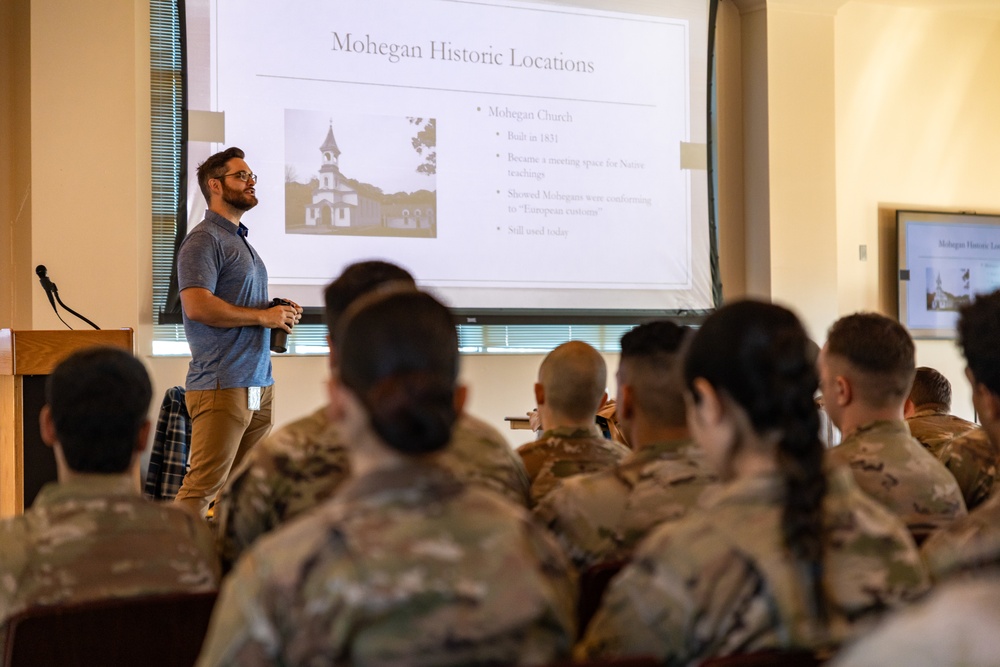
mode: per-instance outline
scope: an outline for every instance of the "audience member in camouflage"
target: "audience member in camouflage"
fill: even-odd
[[[909,333],[896,321],[876,313],[858,313],[838,319],[830,329],[818,361],[825,410],[843,435],[842,443],[828,452],[831,463],[850,466],[861,489],[884,504],[902,518],[918,542],[926,538],[929,533],[966,514],[965,504],[955,479],[941,463],[912,437],[904,420],[904,412],[915,374],[915,348]]]
[[[669,665],[695,664],[706,658],[773,648],[819,649],[834,646],[868,623],[885,608],[923,592],[928,580],[911,537],[897,517],[858,489],[847,470],[824,471],[824,446],[819,437],[819,415],[813,398],[818,384],[815,351],[798,319],[789,310],[769,303],[744,301],[727,304],[707,318],[687,347],[683,364],[690,430],[723,484],[705,493],[701,501],[707,509],[657,527],[638,547],[631,562],[613,581],[579,648],[580,657],[649,654]]]
[[[249,454],[246,463],[233,475],[221,493],[215,511],[220,556],[226,570],[261,536],[330,497],[349,474],[348,454],[336,427],[328,418],[325,406],[308,415],[287,425],[272,434]]]
[[[445,471],[417,464],[391,471],[381,471],[349,480],[334,500],[262,540],[242,558],[224,584],[200,665],[322,664],[413,664],[419,655],[420,664],[449,665],[480,664],[544,664],[569,652],[574,637],[574,586],[568,571],[569,565],[549,536],[533,524],[526,511],[498,496],[460,483]]]
[[[955,478],[960,488],[967,507],[970,511],[982,504],[991,496],[995,487],[1000,451],[994,446],[986,432],[980,428],[975,428],[952,440],[942,451],[939,458]]]
[[[932,536],[923,546],[923,554],[935,578],[951,578],[938,586],[926,602],[898,616],[850,649],[837,663],[843,665],[884,665],[888,664],[988,666],[997,665],[998,645],[996,628],[1000,622],[997,600],[1000,595],[1000,496],[995,495],[968,515]],[[996,339],[1000,326],[1000,290],[987,295],[981,294],[961,309],[958,322],[958,339],[967,363],[966,375],[972,387],[973,404],[982,421],[984,431],[992,442],[1000,442],[1000,349]],[[956,577],[962,571],[966,576]]]
[[[814,649],[836,645],[869,629],[887,608],[900,607],[925,591],[929,581],[913,542],[902,523],[886,509],[860,491],[848,473],[841,469],[830,473],[823,512],[827,538],[823,563],[827,625],[815,624],[800,569],[782,543],[781,521],[783,485],[779,475],[763,475],[733,483],[712,496],[706,510],[658,527],[638,548],[631,562],[613,582],[577,651],[580,658],[604,655],[654,655],[669,665],[692,665],[707,657],[774,648]]]
[[[935,369],[927,367],[917,367],[912,387],[904,405],[904,414],[912,436],[928,449],[931,453],[940,458],[941,452],[950,441],[972,429],[979,429],[978,425],[950,414],[952,394],[951,382]]]
[[[932,408],[917,409],[906,420],[912,436],[930,452],[936,457],[940,457],[942,451],[952,440],[972,430],[980,430],[978,425],[948,413]]]
[[[567,426],[546,430],[539,440],[521,446],[517,451],[524,463],[531,486],[531,498],[536,503],[559,485],[561,481],[572,476],[606,470],[622,462],[631,452],[625,445],[604,438],[595,424],[587,427]]]
[[[629,556],[640,539],[659,523],[680,518],[692,508],[707,485],[715,481],[700,449],[691,441],[686,424],[682,382],[679,371],[679,351],[688,330],[667,320],[640,325],[623,336],[617,380],[617,404],[621,428],[636,449],[614,469],[567,479],[538,503],[534,513],[557,537],[576,565],[582,569],[603,561],[621,560]]]
[[[594,414],[607,402],[606,384],[607,374],[605,361],[594,348],[582,341],[570,341],[557,347],[547,355],[540,366],[534,391],[540,422],[545,430],[540,438],[519,448],[531,485],[531,496],[534,503],[558,485],[560,480],[574,475],[606,469],[621,461],[630,451],[625,445],[604,438],[595,424]]]
[[[707,468],[699,448],[688,439],[644,445],[612,469],[568,479],[541,500],[534,510],[537,518],[553,532],[576,566],[582,570],[597,563],[627,558],[637,543],[656,525],[684,517],[696,505],[698,497],[716,478]]]
[[[260,444],[250,455],[248,462],[224,489],[216,512],[220,554],[227,569],[257,538],[331,497],[349,475],[348,453],[335,424],[329,420],[327,406],[284,427]],[[496,429],[474,417],[463,413],[456,425],[452,441],[438,463],[451,470],[460,480],[494,490],[527,507],[529,483],[520,459]]]
[[[258,542],[237,564],[221,592],[199,663],[205,665],[246,665],[269,664],[543,664],[568,654],[574,633],[574,587],[569,564],[549,535],[532,521],[527,511],[492,491],[465,484],[435,462],[448,443],[463,400],[455,385],[458,368],[457,336],[450,311],[427,294],[409,291],[372,295],[353,304],[337,326],[333,344],[340,354],[330,385],[331,413],[350,448],[352,476],[334,498]]]
[[[137,485],[140,455],[148,440],[151,385],[143,365],[125,350],[94,347],[71,355],[47,378],[46,403],[41,416],[41,437],[55,451],[58,481],[44,486],[26,513],[0,522],[0,621],[27,607],[162,593],[212,591],[217,587],[219,574],[210,535],[200,516],[141,498]]]
[[[965,503],[957,483],[951,473],[910,435],[904,421],[876,421],[856,429],[838,446],[827,451],[832,464],[850,466],[860,488],[887,507],[900,517],[917,540],[921,541],[934,531],[967,514]]]

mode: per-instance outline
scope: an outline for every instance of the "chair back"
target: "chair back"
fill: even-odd
[[[209,592],[168,594],[128,598],[115,598],[81,603],[33,607],[16,614],[7,621],[4,662],[4,667],[26,667],[30,665],[59,665],[63,667],[90,667],[94,665],[114,665],[118,667],[189,667],[194,664],[200,651],[217,593]]]
[[[769,649],[743,654],[739,654],[710,658],[701,662],[699,667],[818,667],[826,661],[826,656],[817,652],[801,649]]]
[[[577,611],[578,631],[582,637],[590,621],[600,606],[604,593],[612,578],[623,568],[627,561],[622,560],[597,563],[582,572],[579,579],[579,594]]]

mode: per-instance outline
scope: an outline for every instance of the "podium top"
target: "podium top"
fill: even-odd
[[[22,330],[0,329],[0,375],[49,375],[60,362],[77,350],[95,346],[108,346],[119,347],[134,353],[134,331],[130,328],[104,330]]]

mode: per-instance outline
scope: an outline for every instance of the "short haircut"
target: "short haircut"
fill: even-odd
[[[228,162],[232,159],[237,158],[242,159],[246,157],[244,151],[237,147],[230,147],[225,150],[212,155],[199,165],[197,171],[198,184],[207,203],[210,203],[210,190],[208,184],[209,179],[220,178],[226,173]]]
[[[691,330],[669,321],[656,321],[637,326],[622,337],[619,376],[620,381],[633,387],[635,405],[647,419],[664,426],[682,426],[686,424],[683,378],[681,374],[681,348]]]
[[[950,410],[952,398],[952,387],[948,379],[937,370],[929,367],[917,367],[915,374],[913,384],[908,398],[917,408],[928,407],[946,411]]]
[[[147,418],[152,392],[150,380],[143,364],[131,354],[119,348],[97,347],[76,352],[58,365],[46,381],[45,398],[51,412],[58,440],[68,466],[78,473],[121,473],[126,471],[131,463],[140,429]]]
[[[1000,331],[1000,290],[987,294],[977,295],[974,301],[961,309],[958,325],[959,343],[969,367],[978,383],[982,383],[994,394],[1000,395],[1000,347],[997,343],[997,336]]]
[[[379,260],[370,260],[351,264],[342,272],[340,276],[328,285],[324,292],[325,304],[325,317],[332,342],[339,319],[355,300],[385,285],[393,283],[415,287],[414,278],[408,271],[394,264]]]
[[[553,410],[575,420],[583,420],[589,417],[594,417],[606,390],[607,376],[606,364],[598,352],[590,345],[581,341],[570,341],[559,346],[547,355],[540,366],[538,380],[544,388],[545,400]]]
[[[827,354],[837,356],[847,361],[856,373],[854,384],[858,397],[864,404],[880,408],[904,402],[911,388],[915,371],[915,349],[913,341],[906,329],[897,321],[876,313],[856,313],[837,320],[829,329],[827,341]]]

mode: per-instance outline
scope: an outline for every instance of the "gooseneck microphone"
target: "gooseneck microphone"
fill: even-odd
[[[97,330],[101,328],[87,318],[78,313],[63,303],[59,295],[57,286],[48,278],[46,266],[42,265],[38,265],[35,270],[41,284],[55,313],[67,328],[72,329],[62,318],[56,306],[56,302],[67,311]]]
[[[35,270],[35,272],[38,277],[42,287],[46,294],[51,306],[58,316],[59,315],[53,295],[53,290],[56,288],[48,277],[46,267],[43,265],[38,265]]]

